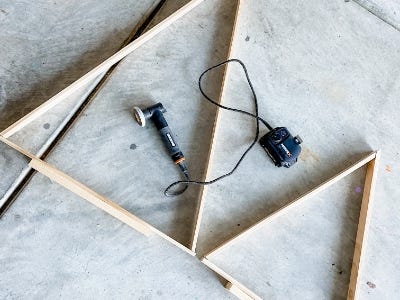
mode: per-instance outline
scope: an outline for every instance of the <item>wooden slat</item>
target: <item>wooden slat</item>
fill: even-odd
[[[9,146],[22,154],[27,157],[32,159],[36,157],[28,151],[14,143],[9,140],[1,135],[0,136],[0,141],[1,141]]]
[[[201,261],[212,270],[228,281],[230,282],[238,288],[244,293],[248,295],[250,299],[261,300],[262,298],[257,295],[226,272],[217,266],[209,260],[207,258],[203,257]]]
[[[147,236],[152,232],[150,225],[113,202],[95,192],[87,187],[64,173],[58,170],[51,165],[39,159],[33,158],[29,164],[29,166],[56,182],[77,195],[88,201],[94,205],[108,213],[122,222],[126,224]]]
[[[152,232],[158,235],[170,243],[194,257],[196,253],[149,224],[140,219],[108,199],[100,195],[64,173],[30,153],[26,150],[5,138],[0,135],[0,140],[27,157],[31,159],[29,166],[54,181],[60,184],[66,188],[107,212],[121,221],[148,236]]]
[[[366,178],[365,181],[358,226],[353,259],[348,292],[347,299],[349,300],[358,299],[357,289],[360,270],[362,266],[363,258],[364,256],[362,251],[367,239],[368,234],[368,230],[370,219],[370,215],[368,212],[368,208],[371,206],[373,199],[378,169],[378,165],[380,156],[380,151],[378,151],[374,160],[370,161],[367,166]]]
[[[7,138],[14,134],[35,119],[40,116],[84,86],[101,74],[106,71],[112,66],[141,46],[189,12],[205,0],[192,0],[167,18],[155,26],[126,46],[73,83],[28,114],[23,117],[1,132],[1,135]]]
[[[228,281],[226,285],[225,284],[225,288],[231,292],[234,295],[238,298],[242,300],[253,300],[255,299],[251,297],[235,285]]]
[[[193,233],[190,247],[192,251],[195,251],[196,249],[202,218],[204,205],[205,191],[207,187],[203,185],[200,191],[199,199],[196,210],[195,215],[195,221]],[[202,181],[206,181],[211,171],[210,164],[212,160],[213,154],[215,151],[215,133],[217,124],[219,117],[220,108],[217,106],[216,110],[216,114],[212,131],[211,141],[207,160],[206,165],[206,171]],[[236,28],[241,1],[237,0],[237,5],[235,17],[228,54],[227,58],[230,60],[233,43],[234,37],[235,39]],[[226,83],[226,76],[229,66],[226,66],[224,70],[221,92],[220,91],[219,103],[221,103],[225,89]]]
[[[286,205],[269,215],[244,231],[223,243],[204,256],[209,258],[209,257],[215,254],[234,242],[238,241],[246,235],[254,231],[261,226],[269,222],[273,219],[281,215],[286,213],[289,209],[293,209],[306,200],[314,196],[356,170],[374,159],[375,159],[377,152],[372,152],[372,153],[343,171],[329,179],[315,188],[303,195]]]
[[[164,239],[175,246],[182,250],[188,254],[192,256],[194,256],[197,254],[185,246],[175,240],[161,231],[152,226],[150,226],[150,230]]]

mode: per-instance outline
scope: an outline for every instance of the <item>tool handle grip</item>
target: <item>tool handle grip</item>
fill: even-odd
[[[160,111],[155,111],[152,116],[151,118],[159,132],[161,136],[163,142],[167,149],[167,150],[171,157],[174,162],[177,163],[183,159],[184,157],[183,153],[181,152],[179,147],[173,134],[169,127],[167,122],[164,117],[162,112]]]

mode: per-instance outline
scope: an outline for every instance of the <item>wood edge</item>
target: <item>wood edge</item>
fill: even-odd
[[[189,12],[205,0],[192,0],[172,14],[126,46],[112,55],[97,66],[68,86],[35,109],[6,128],[0,134],[6,138],[7,138],[19,131],[32,121],[34,120],[65,99],[80,88],[84,86],[89,82],[94,79],[102,73],[106,71],[113,65],[121,60],[143,44],[150,40],[159,33]]]
[[[370,219],[370,204],[373,205],[374,192],[376,184],[379,162],[381,154],[381,150],[376,151],[375,159],[368,163],[366,176],[364,187],[363,196],[361,204],[360,214],[358,224],[353,257],[347,299],[348,300],[358,299],[358,289],[357,291],[360,269],[362,268],[363,252],[363,245],[367,242]]]
[[[50,179],[56,182],[62,186],[106,212],[115,218],[138,231],[146,236],[150,236],[151,230],[150,225],[144,221],[123,208],[114,202],[105,197],[100,195],[83,184],[49,164],[37,158],[33,158],[29,163],[29,166]],[[92,197],[96,199],[95,201],[89,199],[89,197],[82,195],[82,191],[89,194]],[[107,210],[100,206],[107,206]]]
[[[253,298],[243,291],[238,287],[229,281],[223,286],[231,293],[239,299],[244,300],[252,300],[255,298]]]
[[[41,166],[45,166],[45,168],[51,167],[52,169],[57,171],[70,178],[78,183],[80,183],[76,180],[44,161],[29,152],[1,135],[0,136],[0,141],[1,141],[28,158],[32,159],[28,164],[29,166],[43,175],[51,179],[53,179],[42,172]],[[131,215],[137,218],[143,222],[149,228],[145,232],[139,231],[147,236],[152,232],[153,232],[161,237],[179,248],[194,257],[196,254],[195,252],[181,244],[162,232],[152,226],[139,218],[132,214],[126,211]],[[108,200],[116,205],[118,205],[110,200]],[[86,188],[91,191],[87,186]],[[92,191],[96,194],[96,192]],[[126,225],[130,226],[129,224]]]
[[[227,281],[234,285],[244,293],[251,299],[258,300],[262,300],[262,298],[260,297],[248,288],[234,278],[219,267],[213,263],[205,256],[200,259],[200,261],[213,271],[223,278]]]
[[[185,246],[169,236],[156,228],[150,225],[149,225],[151,231],[159,236],[170,243],[182,250],[188,254],[192,256],[196,256],[196,253],[194,252],[190,249]]]
[[[298,204],[303,200],[307,199],[315,195],[324,190],[341,179],[350,174],[359,168],[363,166],[369,162],[375,159],[378,151],[374,151],[362,159],[330,178],[316,187],[307,192],[301,196],[292,201],[286,205],[273,212],[253,225],[236,235],[221,244],[209,252],[204,256],[210,257],[220,251],[246,234],[256,229],[269,220],[274,217],[278,216],[284,212]]]
[[[0,135],[0,141],[1,141],[10,147],[17,151],[21,154],[31,159],[36,158],[36,156],[31,153],[27,150],[21,147],[8,139],[2,135]]]
[[[197,208],[196,208],[194,228],[192,238],[190,243],[190,247],[192,251],[196,251],[201,222],[203,213],[205,193],[206,186],[202,186],[200,192]],[[211,144],[208,153],[208,157],[206,163],[206,171],[201,181],[206,181],[210,171],[210,167],[211,158],[215,150],[215,134],[217,123],[219,119],[219,113],[220,109],[217,105],[216,114],[214,120],[211,139]],[[239,15],[241,3],[241,0],[237,0],[237,4],[234,22],[232,31],[230,44],[228,52],[227,59],[230,59],[234,40],[236,34],[237,28],[237,23]],[[224,70],[222,82],[221,89],[219,97],[219,103],[221,103],[223,96],[225,92],[227,71],[229,66],[226,66]]]

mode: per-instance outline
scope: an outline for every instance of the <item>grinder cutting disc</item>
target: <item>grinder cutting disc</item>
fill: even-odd
[[[144,114],[142,110],[138,107],[134,107],[133,111],[134,117],[137,122],[141,127],[145,127],[146,123],[146,119]]]

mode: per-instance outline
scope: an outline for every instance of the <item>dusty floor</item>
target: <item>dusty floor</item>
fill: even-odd
[[[383,149],[365,263],[359,286],[361,299],[395,299],[399,297],[398,289],[400,260],[398,253],[400,231],[398,173],[399,167],[397,101],[400,94],[400,6],[394,1],[265,1],[243,1],[238,17],[231,55],[246,62],[260,102],[260,114],[276,126],[286,126],[304,139],[303,153],[298,164],[288,170],[275,168],[260,147],[256,146],[233,176],[205,189],[203,218],[197,250],[199,257],[224,241],[356,161],[372,149]],[[130,55],[119,64],[85,110],[45,159],[52,164],[112,200],[187,246],[190,242],[200,189],[191,187],[184,195],[172,199],[163,197],[163,189],[180,176],[170,161],[153,127],[141,128],[132,120],[131,108],[161,101],[167,108],[166,116],[187,157],[192,176],[200,180],[205,173],[216,109],[202,98],[197,86],[198,77],[204,69],[227,58],[236,10],[236,1],[205,1],[199,7]],[[0,205],[6,203],[11,195],[15,201],[0,219],[0,299],[78,298],[193,299],[228,299],[234,297],[223,288],[217,276],[199,261],[156,237],[146,238],[40,174],[35,174],[15,198],[15,193],[27,172],[27,160],[2,143],[0,161]],[[0,1],[1,52],[0,123],[1,130],[78,78],[115,52],[156,6],[157,1],[81,1],[32,3]],[[344,299],[346,296],[365,169],[358,171],[290,213],[257,231],[235,246],[228,248],[215,259],[215,263],[265,299]],[[254,122],[233,113],[220,111],[211,163],[209,179],[230,170],[253,136]],[[92,83],[14,135],[10,139],[40,156],[101,78]],[[222,101],[226,104],[252,110],[252,100],[240,69],[233,66],[228,69]],[[149,26],[154,25],[188,1],[167,1]],[[217,99],[221,89],[222,73],[217,72],[206,78],[207,91]]]

